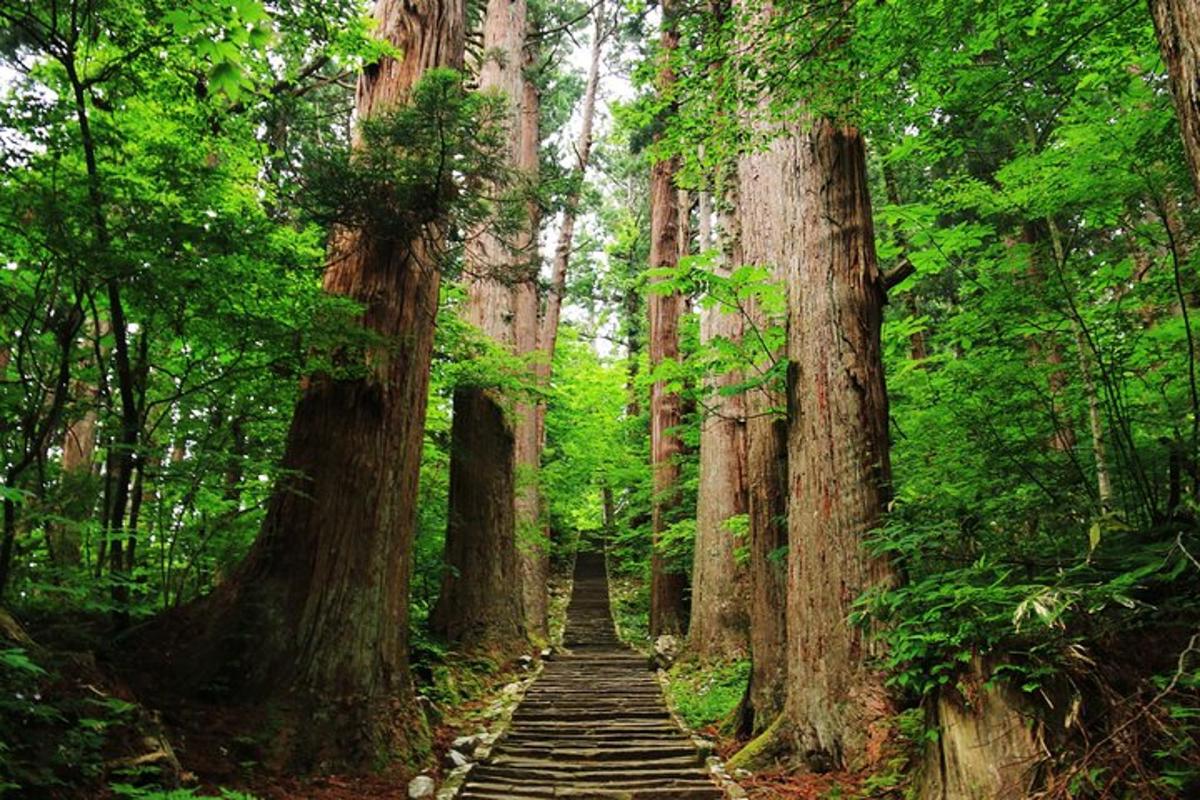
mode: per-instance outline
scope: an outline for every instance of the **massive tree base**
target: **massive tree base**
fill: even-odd
[[[939,731],[939,737],[927,745],[916,795],[920,800],[998,800],[1028,796],[1034,787],[1044,755],[1028,703],[1013,689],[1003,685],[987,687],[989,670],[977,657],[961,682],[965,695],[957,690],[943,689],[931,704],[928,713],[928,723]]]
[[[251,748],[249,760],[259,761],[271,772],[306,774],[336,771],[373,773],[393,764],[416,765],[430,753],[431,733],[407,672],[379,671],[379,683],[371,688],[349,675],[355,660],[344,650],[322,650],[316,662],[301,670],[295,647],[279,624],[283,610],[271,599],[270,582],[264,580],[261,591],[216,593],[157,621],[140,640],[138,650],[162,658],[160,685],[186,706],[193,701],[219,714]]]

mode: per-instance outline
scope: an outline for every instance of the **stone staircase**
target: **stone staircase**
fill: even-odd
[[[549,661],[514,715],[511,728],[486,762],[476,765],[458,797],[467,800],[521,800],[536,798],[619,798],[623,800],[666,800],[670,798],[717,800],[726,796],[709,775],[694,746],[673,721],[664,705],[659,686],[643,658],[619,642],[612,622],[603,554],[582,551],[577,557],[573,595],[568,611],[564,645],[570,651]]]

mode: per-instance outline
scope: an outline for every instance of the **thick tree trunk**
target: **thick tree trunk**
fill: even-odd
[[[685,593],[688,578],[676,565],[670,563],[659,550],[660,536],[674,522],[680,501],[679,488],[680,469],[677,460],[683,449],[683,441],[673,432],[682,422],[682,400],[678,394],[668,390],[664,381],[657,381],[652,385],[650,403],[651,431],[651,459],[654,495],[652,513],[653,547],[651,570],[650,622],[651,635],[681,633],[686,627]],[[679,193],[673,183],[678,161],[671,159],[654,162],[650,182],[651,236],[649,261],[651,269],[674,268],[678,263],[680,222]],[[661,293],[652,290],[648,300],[649,324],[649,357],[652,370],[667,360],[678,361],[680,356],[678,330],[686,299],[679,292]],[[679,38],[674,17],[677,12],[672,3],[663,2],[662,48],[669,52],[677,47]],[[669,92],[675,76],[667,66],[659,75],[660,92]],[[652,279],[652,285],[662,279]]]
[[[446,541],[446,561],[461,572],[446,575],[432,621],[433,628],[450,640],[479,649],[507,652],[524,641],[520,586],[515,537],[515,507],[514,432],[501,404],[490,394],[471,389],[455,392],[454,414],[471,423],[452,425],[450,477],[451,516]]]
[[[451,440],[451,473],[446,550],[447,567],[438,601],[431,617],[432,628],[452,641],[498,651],[510,651],[525,644],[522,586],[516,544],[516,421],[505,414],[504,400],[491,390],[464,387],[455,393]],[[501,345],[516,348],[514,323],[518,299],[512,285],[524,277],[526,253],[520,251],[520,242],[504,240],[489,221],[471,234],[465,257],[469,284],[465,318]],[[509,135],[508,161],[515,169],[521,162],[521,116],[523,49],[526,27],[525,0],[489,0],[484,20],[482,62],[479,69],[480,90],[499,92],[507,99]]]
[[[426,733],[409,675],[407,631],[411,552],[439,277],[441,222],[436,218],[408,242],[362,230],[342,230],[334,236],[323,288],[364,304],[359,324],[387,343],[359,352],[363,374],[357,378],[315,374],[306,380],[291,423],[283,463],[291,478],[272,497],[259,539],[238,571],[194,611],[209,633],[199,647],[208,651],[182,665],[207,682],[217,673],[243,699],[267,702],[286,729],[276,736],[280,756],[298,768],[326,765],[373,766],[392,754],[409,754]],[[405,103],[413,86],[429,68],[462,65],[464,8],[460,0],[381,0],[374,11],[379,31],[403,57],[382,59],[358,80],[357,111],[362,118]]]
[[[517,544],[525,626],[530,636],[541,644],[548,640],[549,537],[541,522],[541,505],[538,481],[541,446],[539,403],[524,401],[517,404],[515,435]],[[515,346],[518,354],[531,358],[537,356],[539,341],[539,309],[537,285],[540,262],[538,247],[540,211],[535,197],[528,202],[526,228],[517,246],[525,261],[524,278],[514,286],[514,320]],[[521,135],[519,168],[532,187],[537,178],[540,140],[540,95],[536,84],[527,73],[523,79],[521,109]],[[532,69],[536,56],[536,48],[526,48],[525,73]],[[530,369],[536,379],[540,374],[540,364],[533,364]]]
[[[866,589],[892,581],[893,571],[886,560],[869,558],[862,548],[863,537],[878,524],[890,493],[887,402],[881,357],[880,334],[884,293],[876,261],[863,139],[858,132],[820,119],[803,139],[796,171],[783,179],[795,183],[801,216],[795,235],[799,258],[786,265],[789,300],[789,454],[788,713],[798,749],[815,769],[843,766],[855,768],[877,763],[883,755],[893,704],[880,675],[867,664],[871,654],[863,632],[847,623],[853,601]]]
[[[703,660],[732,660],[746,656],[749,645],[749,620],[747,610],[747,572],[738,561],[737,550],[748,544],[737,539],[729,526],[729,519],[748,513],[745,399],[742,394],[722,395],[723,391],[742,382],[740,371],[706,378],[700,444],[700,470],[692,580],[692,598],[689,627],[689,650]],[[744,322],[734,297],[718,297],[716,303],[701,311],[700,336],[703,345],[718,339],[741,343]],[[734,233],[725,224],[721,239],[725,254],[714,268],[715,273],[727,278],[742,259]],[[701,193],[699,205],[700,248],[705,250],[712,240],[711,201],[706,193]],[[727,191],[724,202],[734,201],[736,195]]]
[[[1190,166],[1195,190],[1200,194],[1200,5],[1193,0],[1148,0],[1150,6],[1178,115],[1184,147]]]
[[[752,670],[741,715],[745,733],[761,734],[783,711],[786,696],[787,660],[787,440],[786,398],[777,386],[765,382],[746,394],[747,477],[750,548],[750,638]],[[742,254],[745,263],[771,267],[773,280],[783,283],[785,267],[799,260],[795,231],[799,194],[796,182],[801,158],[799,137],[787,136],[774,140],[767,149],[741,156],[738,166],[739,189],[738,216]],[[744,336],[759,343],[757,365],[760,379],[783,354],[766,352],[764,336],[769,327],[785,322],[771,317],[757,302],[747,309]]]

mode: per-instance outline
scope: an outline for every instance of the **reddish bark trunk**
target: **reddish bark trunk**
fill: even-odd
[[[469,387],[455,392],[451,439],[451,474],[446,550],[447,569],[431,622],[433,629],[451,640],[498,651],[510,651],[525,644],[522,582],[519,569],[516,539],[516,421],[505,414],[504,399],[491,390]],[[512,285],[524,276],[528,254],[521,252],[521,242],[504,240],[490,221],[470,235],[465,260],[469,283],[465,318],[497,342],[511,348],[516,346],[514,322],[518,294]],[[523,50],[526,26],[525,0],[489,0],[484,20],[482,62],[479,69],[479,89],[501,93],[508,100],[508,163],[517,168],[521,160],[521,114]]]
[[[293,475],[272,497],[259,539],[233,577],[193,611],[209,632],[198,646],[207,651],[183,665],[211,680],[214,668],[240,697],[268,703],[288,728],[277,740],[278,755],[299,768],[330,763],[370,767],[396,752],[406,756],[426,733],[409,675],[407,634],[410,567],[428,381],[439,283],[437,247],[445,233],[436,218],[408,242],[362,230],[343,230],[333,237],[324,290],[362,303],[361,326],[389,344],[361,351],[361,377],[310,376],[305,382],[288,435],[282,466]],[[462,66],[464,10],[460,0],[381,0],[375,11],[379,31],[404,57],[382,59],[359,79],[356,110],[363,117],[399,106],[428,68]]]
[[[729,661],[747,656],[750,621],[747,610],[747,571],[740,562],[737,551],[749,543],[738,539],[729,526],[730,519],[748,513],[745,399],[742,394],[722,395],[722,391],[742,383],[741,371],[706,378],[700,445],[700,472],[692,580],[693,587],[689,627],[689,649],[701,659]],[[735,298],[718,296],[717,303],[701,311],[700,334],[702,345],[720,339],[736,342],[742,341],[743,321]],[[722,233],[724,255],[713,271],[727,278],[732,272],[731,264],[740,264],[743,258],[727,220]],[[699,231],[702,250],[711,240],[711,209],[705,192],[700,195]],[[733,192],[726,192],[725,203],[735,199]]]
[[[62,512],[63,520],[48,527],[51,556],[57,565],[67,567],[79,566],[81,560],[81,542],[80,527],[93,513],[97,499],[99,486],[93,461],[97,442],[97,427],[98,417],[96,408],[99,392],[97,387],[77,380],[74,385],[74,394],[83,407],[83,414],[68,425],[64,436],[61,469]],[[100,341],[108,334],[108,324],[101,321],[91,333]]]
[[[98,487],[93,461],[97,439],[97,412],[90,404],[96,396],[95,388],[77,383],[77,393],[88,398],[89,405],[81,416],[68,426],[64,438],[61,464],[62,520],[48,527],[47,531],[52,559],[56,565],[64,567],[79,566],[81,559],[81,545],[80,526],[90,515],[96,503]]]
[[[678,456],[682,453],[683,443],[673,431],[682,422],[682,400],[677,393],[669,391],[662,380],[652,385],[650,403],[651,431],[651,459],[654,495],[652,513],[653,547],[651,570],[650,622],[651,635],[681,633],[686,626],[685,596],[687,576],[659,552],[660,536],[674,521],[680,501]],[[651,234],[649,264],[651,269],[673,268],[678,264],[680,219],[679,194],[674,184],[677,160],[669,159],[655,162],[651,168],[650,188]],[[678,291],[665,294],[652,291],[648,299],[649,327],[649,356],[652,369],[669,360],[680,360],[678,329],[686,300]],[[673,18],[676,12],[673,3],[663,2],[662,40],[663,50],[669,52],[677,47],[679,38]],[[667,66],[659,75],[660,92],[668,93],[675,77]],[[652,284],[662,280],[652,279]]]
[[[526,630],[539,642],[546,642],[549,634],[548,623],[549,539],[541,523],[541,505],[538,481],[541,445],[539,405],[531,400],[517,403],[515,437],[517,546]],[[526,263],[524,279],[514,287],[514,326],[516,352],[533,359],[538,354],[539,316],[537,284],[540,261],[538,250],[538,235],[540,224],[540,209],[535,198],[528,201],[526,229],[518,245]],[[523,80],[521,104],[521,137],[519,167],[523,177],[533,186],[537,181],[540,138],[540,98],[537,86],[527,73]],[[525,72],[533,68],[537,48],[526,49]],[[530,368],[535,379],[541,375],[541,365],[535,362]]]
[[[787,497],[787,440],[786,399],[776,386],[767,383],[746,393],[747,476],[750,547],[750,638],[752,669],[741,717],[746,733],[762,733],[783,711],[787,685]],[[767,149],[741,156],[738,163],[740,244],[745,263],[770,267],[774,281],[783,282],[785,266],[797,262],[795,230],[798,194],[795,182],[800,158],[798,137],[777,138]],[[747,309],[746,334],[759,342],[769,327],[785,322],[770,315],[756,302]],[[783,353],[770,353],[760,346],[757,368],[761,377]]]
[[[795,234],[799,258],[786,265],[789,300],[789,454],[788,713],[798,748],[814,768],[845,765],[853,769],[878,762],[883,755],[893,704],[880,675],[868,666],[869,644],[862,631],[847,623],[853,602],[866,589],[892,581],[892,568],[886,560],[869,558],[862,548],[863,537],[878,524],[890,493],[887,402],[881,357],[880,334],[884,293],[876,261],[863,140],[857,132],[820,120],[802,140],[796,172],[784,178],[795,183],[802,218]]]

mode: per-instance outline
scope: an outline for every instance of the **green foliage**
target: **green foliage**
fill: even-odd
[[[219,789],[217,794],[208,793],[198,794],[196,789],[182,789],[168,790],[150,789],[122,783],[114,783],[109,786],[110,790],[118,797],[127,798],[131,800],[189,800],[206,797],[219,798],[223,800],[259,800],[254,795],[226,789]]]
[[[670,671],[669,698],[672,706],[689,727],[697,730],[713,726],[729,727],[733,714],[740,704],[750,677],[751,663],[747,659],[724,664],[702,664],[690,661],[682,661],[673,666]]]
[[[79,656],[57,657],[41,650],[0,643],[0,744],[0,797],[41,796],[92,790],[108,777],[123,775],[122,769],[107,766],[132,741],[135,747],[142,747],[145,718],[139,706],[107,693],[95,684],[102,682]],[[154,764],[139,769],[139,778],[153,780],[160,777]]]
[[[408,102],[388,112],[376,114],[358,124],[356,143],[339,148],[315,147],[305,153],[309,207],[316,220],[327,225],[341,225],[385,239],[405,241],[415,237],[430,222],[450,217],[449,225],[466,230],[486,218],[492,226],[512,226],[516,220],[497,217],[496,212],[511,209],[516,203],[496,204],[483,201],[478,185],[513,183],[502,156],[506,143],[502,122],[505,106],[499,97],[466,91],[463,76],[449,68],[428,71],[413,89]]]
[[[615,623],[619,634],[626,643],[647,653],[652,645],[649,633],[649,581],[639,578],[622,576],[610,579],[610,588],[611,602]]]

